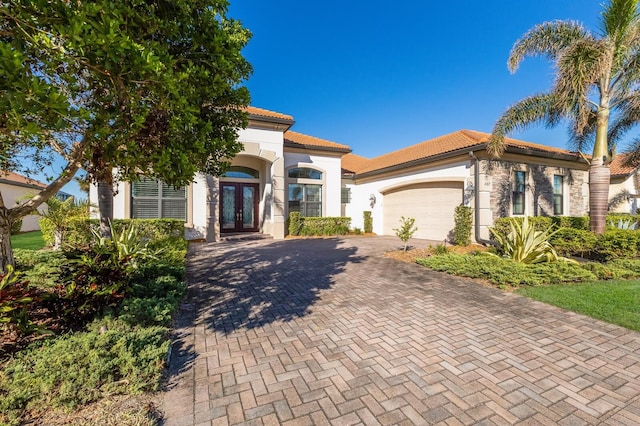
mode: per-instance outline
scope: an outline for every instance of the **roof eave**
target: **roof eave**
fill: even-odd
[[[356,173],[356,178],[363,178],[383,173],[395,171],[409,167],[416,166],[460,155],[472,151],[485,148],[486,143],[481,143],[475,145],[462,148],[444,153],[432,155],[432,156],[425,157],[396,165],[373,170],[362,173]]]
[[[301,144],[285,140],[283,145],[284,147],[300,149],[308,150],[325,151],[331,152],[350,153],[352,149],[348,148],[331,147],[311,145]]]

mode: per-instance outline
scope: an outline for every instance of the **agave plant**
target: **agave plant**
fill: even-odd
[[[496,241],[500,244],[503,255],[519,263],[530,264],[546,262],[563,261],[570,261],[570,260],[559,256],[549,241],[549,239],[557,232],[547,228],[545,231],[537,230],[529,221],[527,216],[521,222],[512,218],[510,221],[510,230],[506,235],[498,232],[491,228],[490,231],[494,236]]]
[[[621,230],[634,230],[638,229],[638,223],[635,221],[631,219],[626,219],[620,218],[617,222],[613,220],[608,222],[608,225],[613,228]]]

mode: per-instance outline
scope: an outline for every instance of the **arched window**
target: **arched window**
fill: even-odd
[[[231,166],[223,176],[229,178],[242,178],[259,179],[259,172],[256,170],[248,167],[238,166]]]
[[[288,208],[289,212],[300,212],[301,216],[306,217],[317,217],[322,216],[322,186],[323,172],[315,169],[304,167],[296,167],[288,170],[287,175],[289,179],[288,188]]]
[[[322,172],[314,169],[301,167],[299,168],[295,168],[289,169],[288,174],[288,178],[292,178],[313,179],[322,180]]]

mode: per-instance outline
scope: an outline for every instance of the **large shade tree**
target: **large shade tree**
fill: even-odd
[[[114,1],[14,0],[0,4],[0,169],[29,173],[60,161],[64,164],[47,188],[23,205],[14,207],[0,205],[1,267],[12,262],[7,225],[45,202],[82,167],[98,187],[102,232],[108,233],[114,179],[135,180],[144,175],[177,186],[191,182],[196,172],[219,174],[241,147],[237,140],[237,130],[247,124],[244,108],[249,102],[248,91],[242,85],[252,68],[240,53],[251,35],[240,23],[226,16],[228,2],[223,0],[136,0]]]
[[[495,156],[500,156],[504,150],[504,137],[514,131],[522,129],[531,124],[543,123],[551,128],[567,119],[571,127],[572,139],[580,152],[592,147],[589,170],[589,205],[591,230],[600,234],[605,230],[610,178],[609,165],[615,152],[614,141],[618,138],[608,133],[621,134],[633,124],[634,118],[631,112],[640,98],[638,83],[640,79],[640,22],[638,12],[638,0],[612,0],[604,6],[599,33],[592,33],[575,21],[556,21],[539,24],[527,32],[514,44],[508,59],[508,68],[514,73],[526,56],[544,56],[554,62],[556,75],[554,83],[549,92],[532,95],[511,106],[496,122],[488,148]]]

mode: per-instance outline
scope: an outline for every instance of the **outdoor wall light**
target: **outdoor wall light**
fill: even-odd
[[[369,199],[370,207],[373,209],[376,203],[376,196],[374,194],[370,194]]]

